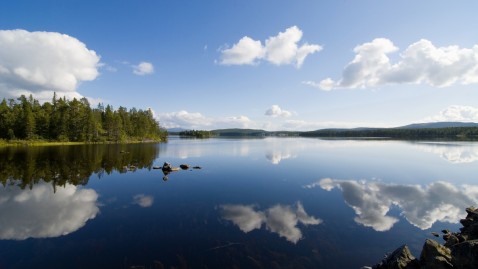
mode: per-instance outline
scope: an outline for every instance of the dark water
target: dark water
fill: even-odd
[[[433,238],[430,232],[444,229],[457,230],[459,219],[465,216],[464,207],[478,204],[478,144],[462,142],[419,142],[328,140],[289,138],[227,140],[221,139],[195,140],[172,139],[165,144],[112,145],[16,148],[0,148],[0,230],[0,268],[136,268],[216,268],[358,268],[378,262],[385,254],[406,242],[417,256],[425,238]],[[173,165],[188,164],[203,168],[176,171],[164,178],[162,171],[152,168],[166,161]]]

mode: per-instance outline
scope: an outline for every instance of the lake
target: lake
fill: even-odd
[[[426,142],[371,140],[326,140],[307,138],[219,139],[195,140],[171,137],[168,143],[151,144],[60,146],[13,148],[0,148],[0,252],[0,268],[357,268],[379,262],[385,254],[406,243],[417,257],[426,238],[436,238],[431,233],[447,229],[455,231],[459,229],[459,220],[466,215],[465,207],[478,204],[478,142]],[[162,166],[165,161],[174,166],[185,164],[202,168],[182,170],[165,175],[154,166]]]

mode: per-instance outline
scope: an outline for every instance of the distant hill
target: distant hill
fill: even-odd
[[[377,138],[402,139],[450,139],[473,140],[478,140],[478,123],[468,122],[432,122],[428,123],[419,123],[391,128],[383,128],[363,127],[346,129],[344,128],[337,128],[321,129],[313,131],[267,131],[260,129],[242,129],[238,128],[224,129],[218,129],[210,131],[212,136],[225,137],[267,137],[271,136],[288,137],[292,136],[315,137],[323,137],[332,138],[336,137]],[[167,130],[171,133],[173,129],[177,134],[185,129],[175,128]]]
[[[398,129],[415,129],[434,128],[449,128],[454,127],[452,128],[461,127],[478,127],[478,123],[470,122],[430,122],[428,123],[419,123],[407,125],[399,127],[395,127]]]
[[[433,122],[431,123],[412,124],[404,126],[392,128],[366,128],[344,129],[324,129],[308,132],[301,132],[299,136],[314,137],[325,137],[329,138],[340,137],[363,138],[377,138],[400,139],[413,139],[417,140],[428,139],[466,140],[478,140],[478,123],[462,122]]]

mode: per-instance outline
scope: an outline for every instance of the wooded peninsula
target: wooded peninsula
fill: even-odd
[[[158,121],[154,119],[152,111],[133,108],[129,110],[121,106],[116,110],[110,105],[105,106],[101,103],[95,108],[91,108],[89,101],[85,98],[69,100],[64,97],[58,99],[55,93],[51,101],[41,104],[30,95],[28,99],[23,95],[16,99],[3,99],[0,105],[0,139],[8,141],[22,140],[31,141],[104,143],[110,142],[165,141],[167,137],[167,131],[161,128]]]

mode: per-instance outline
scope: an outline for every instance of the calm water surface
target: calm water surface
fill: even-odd
[[[431,232],[444,229],[457,230],[459,219],[465,217],[464,207],[478,204],[478,144],[469,142],[420,142],[353,140],[328,140],[293,138],[183,140],[172,138],[168,143],[158,144],[14,148],[0,148],[0,248],[0,268],[135,268],[246,268],[358,268],[378,262],[385,254],[406,242],[417,256],[425,238],[432,238]],[[175,166],[186,164],[203,168],[177,171],[165,176],[156,166],[160,166],[166,161]]]

